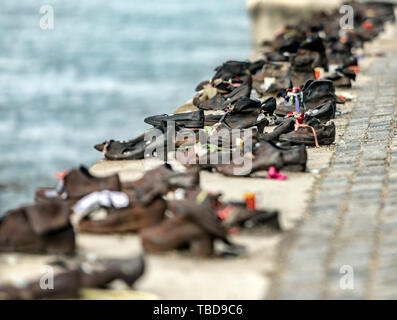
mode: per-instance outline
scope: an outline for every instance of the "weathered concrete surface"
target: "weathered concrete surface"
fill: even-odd
[[[396,128],[397,100],[397,64],[395,59],[397,52],[397,28],[393,25],[376,41],[366,48],[367,53],[386,53],[381,57],[363,60],[370,65],[362,69],[357,84],[357,101],[354,105],[345,131],[341,141],[333,152],[330,166],[319,178],[313,191],[314,196],[309,208],[309,216],[301,227],[296,229],[284,238],[280,248],[277,265],[268,297],[283,299],[393,299],[397,298],[396,221],[397,206],[396,195],[397,168],[396,164],[397,146]]]

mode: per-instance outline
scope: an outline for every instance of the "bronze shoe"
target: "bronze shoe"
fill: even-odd
[[[295,112],[296,110],[296,106],[290,103],[281,103],[279,104],[278,104],[274,112],[275,115],[279,117],[285,117],[291,112]]]
[[[214,255],[214,243],[215,239],[219,239],[230,245],[230,243],[227,238],[227,231],[221,224],[210,204],[204,200],[207,196],[201,192],[196,196],[196,201],[188,200],[177,200],[168,202],[168,209],[173,213],[172,217],[166,219],[160,224],[151,228],[145,229],[140,233],[143,247],[147,252],[154,253],[164,252],[176,249],[189,248],[194,255],[205,257]]]
[[[211,256],[214,252],[212,237],[209,235],[196,224],[190,220],[188,216],[184,215],[179,215],[166,219],[160,224],[156,226],[142,230],[140,234],[143,247],[147,253],[158,253],[165,252],[177,249],[182,249],[187,247],[191,248],[193,254],[199,256]]]
[[[154,199],[165,195],[170,191],[177,188],[193,188],[199,184],[199,171],[193,167],[185,172],[175,172],[169,164],[163,164],[154,169],[147,171],[143,176],[143,177],[135,181],[127,182],[122,183],[124,188],[132,191],[132,197],[133,201],[145,205],[149,204]]]
[[[305,121],[307,121],[311,118],[314,118],[318,120],[323,123],[325,123],[334,118],[335,118],[336,106],[336,104],[334,100],[331,99],[320,105],[305,112]]]
[[[301,144],[296,146],[284,147],[279,146],[270,141],[265,142],[261,142],[255,145],[254,155],[264,154],[267,150],[271,150],[275,153],[277,152],[281,154],[283,166],[282,167],[283,170],[292,171],[300,171],[304,172],[306,170],[307,158],[307,151],[305,145]]]
[[[293,144],[304,144],[307,146],[315,146],[315,138],[312,127],[300,127],[299,129],[286,134],[282,134],[279,138],[279,142],[287,142]],[[332,121],[329,125],[320,125],[313,127],[315,131],[317,139],[319,145],[327,145],[332,144],[335,140],[335,125]]]
[[[58,201],[65,201],[72,204],[88,194],[97,191],[106,190],[117,191],[121,190],[121,184],[117,174],[104,177],[98,177],[91,175],[88,169],[83,166],[79,166],[81,167],[73,169],[66,174],[58,188],[37,188],[35,195],[35,202],[45,202],[57,200]]]
[[[257,171],[267,170],[269,168],[273,166],[278,169],[282,168],[284,164],[282,155],[280,151],[271,144],[267,142],[263,142],[259,148],[255,148],[253,155],[247,154],[241,159],[236,160],[229,164],[214,165],[216,171],[223,174],[227,176],[248,176],[253,173]]]
[[[325,103],[330,100],[337,103],[339,102],[335,94],[335,88],[331,80],[308,80],[305,84],[302,90],[304,105],[306,110],[312,109],[317,107]]]
[[[127,208],[100,208],[106,212],[106,217],[95,218],[95,211],[85,216],[78,224],[78,229],[80,232],[104,234],[119,233],[136,232],[145,228],[150,227],[159,223],[163,220],[166,206],[165,201],[161,198],[157,198],[147,205],[137,204],[132,203]]]
[[[255,100],[245,97],[241,97],[232,105],[232,109],[224,114],[224,116],[220,119],[219,124],[229,129],[243,129],[259,125],[258,124],[258,117],[261,111],[261,105],[260,101]]]
[[[246,208],[246,203],[230,202],[232,203],[223,203],[215,209],[217,213],[222,219],[222,224],[227,228],[231,228],[235,227],[240,228],[252,228],[256,226],[263,225],[267,225],[277,230],[281,230],[280,216],[278,211],[270,210],[251,210]]]
[[[75,250],[75,237],[73,229],[69,219],[71,213],[68,204],[60,201],[56,202],[54,201],[25,206],[8,211],[0,221],[0,251],[5,252],[42,253],[61,254],[73,254]]]
[[[145,267],[143,256],[139,256],[131,259],[110,259],[92,262],[83,262],[80,267],[75,269],[61,272],[55,275],[53,281],[53,289],[42,289],[40,286],[40,279],[28,283],[22,286],[7,284],[9,285],[0,285],[0,299],[13,300],[27,300],[50,299],[77,299],[81,296],[79,290],[97,288],[102,289],[107,287],[114,280],[119,279],[123,281],[126,285],[130,287],[143,275]]]
[[[288,117],[282,121],[272,132],[268,133],[264,133],[258,136],[258,140],[261,141],[272,141],[276,142],[277,141],[279,136],[282,134],[290,132],[294,130],[295,121],[295,117]]]
[[[291,79],[294,88],[301,88],[308,81],[306,80],[315,79],[315,75],[313,67],[314,57],[310,55],[302,56],[298,56],[296,55],[291,57],[291,66],[289,75]]]

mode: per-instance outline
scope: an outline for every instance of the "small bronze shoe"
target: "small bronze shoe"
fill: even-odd
[[[311,79],[315,79],[315,75],[313,67],[314,57],[310,55],[302,56],[294,55],[291,59],[291,66],[289,74],[294,88],[299,88],[303,87],[306,82]]]
[[[301,144],[296,146],[284,147],[279,146],[270,141],[265,142],[261,142],[256,145],[255,146],[254,154],[258,154],[265,153],[266,149],[271,150],[275,153],[277,152],[281,153],[282,161],[283,162],[282,169],[289,171],[299,171],[303,172],[306,170],[307,160],[307,151],[305,145]]]
[[[64,271],[54,276],[53,281],[53,289],[42,289],[40,286],[40,279],[26,283],[20,284],[4,284],[0,285],[0,300],[29,300],[52,299],[75,299],[79,298],[80,276],[80,270],[72,270],[70,271]]]
[[[335,118],[336,109],[336,105],[335,101],[331,99],[320,105],[305,112],[305,120],[307,120],[311,118],[315,118],[320,121],[320,122],[325,123],[334,118]]]
[[[127,182],[123,182],[123,188],[131,191],[132,197],[132,201],[138,203],[145,205],[149,204],[154,199],[166,195],[168,192],[177,188],[192,188],[198,185],[200,181],[199,170],[195,168],[191,168],[184,172],[175,172],[169,164],[163,164],[154,169],[147,171],[143,176],[143,177],[135,181]]]
[[[117,191],[121,190],[121,183],[117,174],[104,177],[97,177],[92,175],[86,167],[82,166],[78,168],[73,169],[67,173],[61,181],[61,184],[56,188],[37,188],[35,195],[35,202],[51,202],[55,200],[60,201],[66,201],[71,205],[88,194],[97,191],[106,190]]]
[[[216,165],[214,167],[216,171],[224,175],[229,176],[248,176],[257,171],[266,170],[273,166],[277,168],[277,169],[281,169],[284,165],[282,154],[274,145],[267,142],[261,143],[259,148],[254,148],[254,154],[248,154],[244,155],[241,159],[232,159],[232,162],[230,164]]]
[[[294,130],[295,121],[295,117],[288,117],[282,121],[272,132],[268,133],[264,133],[258,136],[258,140],[261,141],[272,141],[276,142],[277,141],[279,136],[282,134],[290,132]]]
[[[158,126],[161,125],[163,121],[169,122],[169,121],[173,122],[177,125],[182,127],[191,128],[203,128],[204,124],[204,113],[201,109],[200,111],[187,112],[170,115],[165,114],[161,115],[151,116],[144,119],[144,122],[154,126]]]
[[[157,198],[147,205],[137,204],[132,203],[128,207],[122,208],[101,208],[99,212],[95,211],[92,212],[79,221],[78,226],[79,232],[104,234],[120,233],[137,232],[141,230],[158,224],[163,220],[166,207],[165,201],[161,198]]]
[[[219,206],[216,210],[217,214],[222,220],[222,224],[227,228],[246,228],[250,229],[256,226],[267,225],[277,230],[281,230],[280,215],[278,211],[272,210],[267,210],[247,209],[245,203],[230,202],[232,203],[224,203]]]
[[[230,243],[227,238],[227,231],[221,224],[215,212],[211,207],[210,203],[204,200],[207,198],[205,192],[200,192],[196,197],[195,201],[191,200],[176,200],[168,202],[168,209],[174,214],[169,218],[167,218],[160,224],[151,228],[145,229],[140,233],[143,247],[147,252],[154,253],[159,253],[177,249],[190,248],[193,254],[202,257],[208,257],[214,255],[214,243],[215,239],[219,239],[228,244]]]
[[[305,84],[302,90],[304,105],[306,110],[316,108],[330,100],[338,103],[340,102],[335,94],[335,88],[331,80],[320,80],[308,80]]]
[[[142,230],[140,234],[143,247],[147,253],[159,253],[189,247],[194,255],[207,257],[214,254],[213,241],[212,237],[203,230],[186,216],[182,215],[178,215],[171,218],[166,219],[160,224],[156,226]]]
[[[260,126],[259,124],[258,117],[261,111],[261,102],[256,100],[251,99],[246,97],[241,97],[232,105],[232,109],[224,114],[222,118],[219,120],[218,125],[222,125],[226,128],[231,129],[243,129],[255,126]]]
[[[313,127],[301,127],[297,130],[286,134],[282,134],[279,138],[279,142],[287,142],[293,144],[304,144],[307,146],[316,146],[316,141],[315,136],[312,129],[314,129],[316,135],[317,141],[319,145],[328,145],[332,144],[335,140],[335,125],[332,121],[329,125],[320,125]]]
[[[92,289],[96,288],[101,289],[106,288],[113,280],[122,280],[129,288],[144,274],[145,266],[143,255],[129,259],[109,259],[92,262],[84,262],[77,268],[70,270],[62,271],[56,274],[53,279],[53,289],[43,289],[40,285],[40,279],[35,280],[22,285],[8,284],[0,285],[0,300],[27,300],[50,299],[76,299],[80,298],[80,289]]]

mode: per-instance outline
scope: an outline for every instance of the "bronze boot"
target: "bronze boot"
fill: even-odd
[[[288,142],[294,144],[304,144],[308,146],[316,146],[316,141],[315,136],[319,145],[327,145],[332,144],[335,140],[335,126],[333,122],[331,122],[330,125],[319,125],[312,128],[310,127],[301,127],[297,130],[280,136],[279,139],[280,142]]]
[[[61,202],[45,202],[21,207],[7,212],[5,216],[0,221],[0,251],[5,252],[42,253],[61,254],[73,254],[75,250],[75,237],[74,232],[69,220],[70,214],[69,206],[65,203]]]

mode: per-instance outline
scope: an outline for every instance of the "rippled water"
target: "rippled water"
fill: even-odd
[[[101,158],[101,154],[93,149],[94,144],[109,138],[128,139],[135,136],[147,127],[143,122],[144,117],[153,114],[170,112],[191,97],[195,86],[199,81],[210,77],[214,67],[229,58],[244,59],[248,57],[250,46],[250,27],[244,0],[69,0],[65,1],[57,0],[0,0],[0,7],[0,189],[0,214],[13,206],[32,201],[35,187],[55,185],[54,172],[81,164],[90,165]],[[42,30],[39,25],[40,17],[40,5],[51,4],[54,9],[54,30]]]

